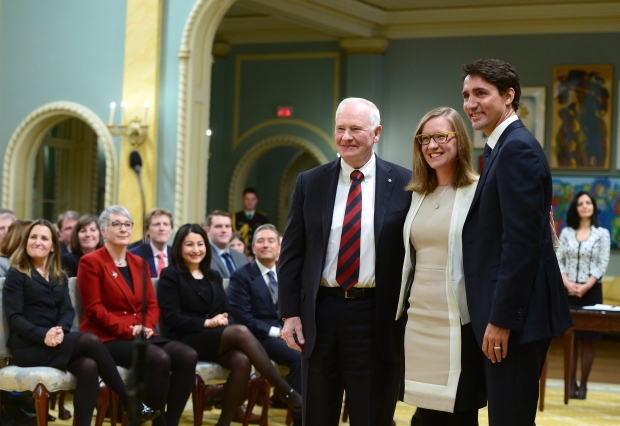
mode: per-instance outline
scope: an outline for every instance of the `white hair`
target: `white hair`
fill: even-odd
[[[339,105],[335,114],[336,120],[344,107],[350,104],[358,103],[362,103],[369,107],[369,120],[370,124],[373,129],[380,125],[381,122],[380,113],[378,109],[375,104],[370,101],[363,98],[351,97],[342,100]]]
[[[108,207],[103,211],[99,217],[99,227],[102,229],[106,228],[109,222],[110,215],[115,214],[127,217],[129,221],[133,221],[132,217],[128,210],[122,206],[114,205]]]

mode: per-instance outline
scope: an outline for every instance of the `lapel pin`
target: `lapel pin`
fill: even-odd
[[[112,275],[114,279],[116,279],[118,275],[115,271],[112,271]]]

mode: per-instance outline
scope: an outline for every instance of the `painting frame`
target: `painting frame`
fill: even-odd
[[[517,114],[519,118],[544,148],[545,144],[546,108],[546,86],[522,86],[519,107]],[[481,131],[473,130],[473,148],[478,149],[483,149],[487,140],[487,136]]]
[[[557,65],[553,67],[553,94],[549,160],[551,168],[557,170],[610,170],[611,166],[613,91],[613,65]]]
[[[543,148],[545,147],[546,108],[546,86],[525,86],[521,88],[521,94],[518,113],[517,114],[526,127],[535,137]]]
[[[617,135],[616,140],[618,145],[619,144],[620,146],[620,109],[619,107],[618,114],[618,115],[616,123],[616,129]],[[620,171],[620,148],[618,149],[617,150],[617,154],[616,169]],[[620,99],[620,81],[618,81],[618,99]]]

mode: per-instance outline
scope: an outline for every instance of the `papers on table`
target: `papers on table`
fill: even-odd
[[[582,309],[586,310],[607,311],[611,311],[620,312],[620,306],[616,306],[603,304],[595,304],[597,305],[587,306],[583,306]]]

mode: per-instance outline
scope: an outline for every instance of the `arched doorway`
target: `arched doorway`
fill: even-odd
[[[278,186],[278,218],[270,218],[282,232],[287,209],[283,211],[283,206],[290,195],[292,187],[286,184],[285,180],[294,182],[295,177],[301,170],[299,165],[309,165],[308,168],[327,163],[329,160],[317,146],[309,141],[300,137],[292,135],[277,135],[262,140],[252,145],[237,162],[232,175],[229,187],[228,200],[229,211],[233,212],[241,209],[241,195],[246,186],[248,175],[258,160],[267,153],[281,147],[291,147],[298,148],[300,152],[283,170],[282,177]],[[300,157],[305,159],[304,163],[299,161]]]
[[[54,102],[43,106],[29,114],[18,127],[10,139],[5,155],[3,169],[2,205],[15,211],[17,217],[36,217],[37,213],[44,213],[51,217],[53,213],[71,204],[66,197],[68,192],[80,200],[84,209],[91,211],[100,204],[97,200],[98,189],[89,184],[100,179],[89,174],[89,179],[83,179],[85,173],[90,173],[94,161],[99,162],[99,151],[105,168],[101,178],[103,185],[101,198],[106,206],[113,203],[116,198],[115,177],[117,173],[116,150],[110,133],[99,117],[86,107],[72,102]],[[75,158],[66,152],[68,139],[53,136],[65,133],[75,129],[90,139],[91,148],[85,150],[88,160],[81,157],[81,162],[89,161],[89,164],[74,164]],[[37,198],[37,205],[34,200],[37,187],[43,191],[42,185],[45,181],[45,172],[46,160],[48,165],[55,164],[55,177],[59,179],[55,192],[60,191],[61,200],[52,202],[52,207],[46,206]],[[76,180],[88,180],[88,185],[80,185]],[[36,197],[41,196],[44,192],[39,192]],[[97,148],[92,148],[96,140]],[[87,200],[81,199],[89,196]],[[79,192],[75,192],[79,186]]]

